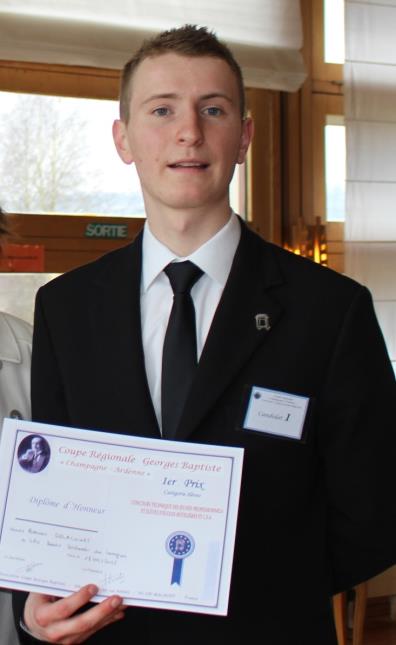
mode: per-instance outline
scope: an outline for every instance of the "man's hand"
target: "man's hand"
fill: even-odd
[[[35,456],[35,452],[34,450],[30,448],[22,455],[21,456],[21,460],[31,460]]]
[[[88,585],[67,597],[61,598],[35,593],[30,593],[25,604],[24,617],[24,622],[31,635],[40,640],[63,645],[71,645],[85,642],[93,634],[108,624],[123,618],[125,608],[122,604],[122,599],[118,596],[112,596],[82,613],[76,614],[75,612],[85,605],[97,593],[98,589],[95,585]]]

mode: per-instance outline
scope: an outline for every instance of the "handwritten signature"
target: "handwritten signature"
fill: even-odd
[[[100,581],[100,586],[106,587],[111,585],[117,582],[123,582],[125,579],[125,575],[124,573],[121,573],[117,574],[108,574],[103,577]]]
[[[42,562],[31,562],[24,565],[24,566],[19,569],[19,571],[24,572],[30,572],[34,569],[45,564]]]

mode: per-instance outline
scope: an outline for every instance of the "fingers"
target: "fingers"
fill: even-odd
[[[96,625],[94,629],[89,632],[87,637],[89,637],[95,633],[96,632],[113,623],[123,619],[125,615],[125,611],[118,611],[114,614],[113,614],[103,622],[99,625]]]
[[[88,585],[68,597],[59,599],[40,594],[30,594],[25,605],[24,620],[27,628],[36,638],[53,643],[59,643],[66,645],[83,642],[98,630],[111,623],[123,618],[125,608],[122,604],[122,599],[118,596],[111,596],[100,603],[79,614],[74,613],[88,603],[99,589],[94,585]]]
[[[67,597],[50,602],[46,602],[41,599],[49,598],[40,594],[30,594],[39,597],[33,600],[35,609],[36,609],[35,616],[37,621],[40,626],[45,627],[53,622],[65,619],[71,616],[82,607],[86,604],[96,595],[98,588],[94,585],[86,585],[78,591]],[[26,623],[28,627],[30,626]]]
[[[122,599],[117,596],[112,596],[84,612],[73,616],[55,623],[47,627],[50,642],[62,643],[66,645],[73,643],[82,643],[93,634],[108,624],[114,621],[118,615],[117,621],[123,617],[123,612],[120,612],[120,607],[122,603]]]
[[[63,645],[70,645],[84,642],[98,631],[106,626],[123,618],[125,613],[119,610],[121,599],[117,597],[113,597],[105,600],[101,603],[81,614],[69,618],[54,624],[47,628],[49,642],[61,643]]]

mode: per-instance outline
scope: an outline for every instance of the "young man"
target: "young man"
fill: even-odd
[[[242,81],[239,68],[228,50],[204,29],[188,26],[162,34],[142,47],[123,72],[120,120],[114,124],[114,141],[122,161],[136,164],[144,195],[147,218],[145,229],[133,244],[55,280],[39,291],[36,307],[32,391],[33,418],[40,421],[108,431],[244,447],[245,457],[228,617],[123,607],[121,598],[112,597],[95,606],[85,607],[97,588],[89,585],[65,599],[16,594],[16,616],[23,621],[22,642],[32,642],[26,630],[40,640],[61,643],[182,643],[266,643],[270,645],[336,645],[330,594],[350,587],[388,567],[395,561],[394,463],[396,455],[394,426],[396,393],[395,380],[366,288],[259,239],[230,211],[228,189],[235,164],[243,162],[252,134],[252,122],[244,116]],[[173,297],[167,266],[182,259],[190,261],[201,269],[191,290],[196,322],[196,351],[199,362],[184,391],[185,402],[169,436],[161,362]],[[302,397],[309,402],[301,439],[265,433],[245,421],[253,386],[277,391],[280,397]]]

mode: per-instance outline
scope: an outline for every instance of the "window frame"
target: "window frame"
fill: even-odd
[[[293,230],[302,225],[314,225],[318,216],[325,225],[328,249],[328,266],[342,273],[344,266],[344,224],[339,222],[326,222],[325,184],[324,128],[327,114],[343,114],[343,65],[324,63],[324,7],[323,0],[301,0],[304,35],[303,54],[308,76],[300,91],[296,94],[284,94],[282,100],[283,173],[282,174],[284,199],[282,216],[285,242],[289,247],[293,247]]]
[[[314,91],[323,92],[338,93],[342,92],[343,82],[343,64],[326,63],[324,57],[325,47],[325,35],[324,12],[324,0],[312,0],[312,72]]]
[[[325,132],[326,118],[328,114],[344,115],[343,76],[343,64],[326,63],[324,58],[325,48],[324,0],[312,0],[312,112],[313,182],[313,208],[314,216],[320,216],[321,220],[326,226],[326,232],[328,248],[329,266],[340,272],[344,272],[344,222],[326,222],[325,155]]]

